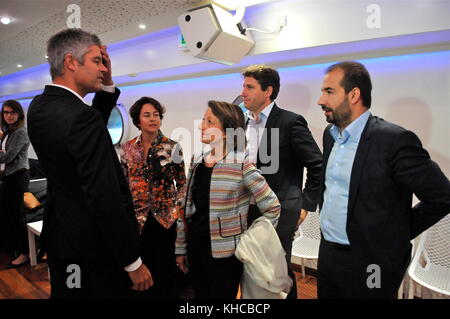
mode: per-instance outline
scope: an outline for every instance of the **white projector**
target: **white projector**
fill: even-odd
[[[254,42],[250,35],[241,33],[242,27],[240,23],[236,24],[232,14],[218,6],[213,4],[207,5],[192,9],[178,17],[178,23],[189,51],[196,57],[220,63],[231,65],[238,62],[247,55],[254,45]]]

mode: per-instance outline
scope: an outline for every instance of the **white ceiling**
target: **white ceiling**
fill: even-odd
[[[229,73],[238,73],[243,66],[262,62],[276,67],[315,64],[347,59],[355,59],[449,50],[450,32],[449,15],[450,1],[429,0],[424,8],[422,0],[415,0],[415,7],[404,1],[378,0],[383,4],[383,28],[377,29],[360,28],[366,25],[364,19],[343,19],[342,16],[368,16],[364,4],[371,4],[372,0],[322,0],[328,4],[326,11],[321,0],[307,1],[291,0],[239,0],[240,4],[248,5],[244,22],[250,27],[271,30],[277,17],[288,17],[288,24],[278,35],[254,33],[255,47],[239,64],[227,66],[206,62],[179,48],[180,33],[176,26],[178,16],[187,10],[214,0],[0,0],[0,15],[7,11],[17,20],[17,24],[0,25],[0,100],[7,98],[26,98],[39,93],[43,86],[51,81],[44,56],[47,39],[53,34],[66,27],[66,21],[70,14],[66,12],[67,4],[80,4],[82,28],[98,34],[103,43],[109,45],[109,51],[114,61],[113,71],[115,82],[121,85],[131,85],[158,82]],[[142,30],[138,28],[138,23],[145,23],[148,29]],[[24,73],[16,67],[17,62],[23,64]],[[328,26],[335,26],[332,31]],[[18,12],[15,16],[11,12]]]
[[[66,9],[67,5],[80,2],[76,0],[0,0],[0,17],[14,17],[14,22],[8,25],[0,24],[0,43],[10,38],[14,38],[19,33],[47,19],[54,14]]]
[[[176,24],[176,16],[170,15],[206,2],[198,0],[0,0],[0,16],[8,16],[14,19],[12,23],[8,25],[0,24],[0,75],[4,75],[18,71],[17,64],[22,64],[24,69],[45,62],[45,48],[47,39],[53,34],[66,27],[66,20],[72,14],[65,11],[69,4],[78,4],[81,9],[81,28],[96,33],[107,44],[130,38],[171,26]],[[146,23],[148,26],[146,30],[142,30],[137,27],[139,23]]]

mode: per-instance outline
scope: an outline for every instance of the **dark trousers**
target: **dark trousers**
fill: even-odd
[[[211,254],[211,246],[209,238],[200,238],[198,239],[192,239],[188,241],[188,254],[189,272],[196,299],[236,299],[238,291],[239,285],[243,270],[243,265],[234,255],[226,258],[213,258]]]
[[[283,202],[282,208],[276,230],[282,246],[286,254],[286,259],[288,270],[288,276],[292,279],[293,285],[286,299],[297,299],[297,291],[296,278],[292,270],[291,265],[292,245],[296,229],[296,225],[298,220],[300,211],[296,208],[300,206],[297,199],[293,200],[288,200]],[[248,216],[248,228],[252,224],[254,220],[261,216],[261,213],[256,205],[250,205]]]
[[[358,254],[353,248],[328,242],[322,238],[319,249],[318,270],[318,299],[367,299],[378,298],[389,299],[394,298],[400,284],[398,280],[393,281],[381,266],[380,276],[381,282],[380,287],[375,287],[369,283],[373,282],[370,277],[373,276],[373,272],[367,270],[370,264],[362,254]]]
[[[10,252],[16,252],[25,254],[29,254],[29,250],[27,236],[27,229],[24,208],[24,192],[28,191],[29,177],[29,170],[20,170],[3,178],[2,188],[0,192],[0,223],[2,228],[0,232],[2,235],[1,241],[3,242],[3,246]]]
[[[177,283],[176,279],[179,271],[176,266],[175,255],[176,222],[168,229],[164,228],[152,215],[149,215],[144,226],[141,236],[141,258],[151,273],[154,284],[150,289],[146,291],[133,293],[136,298],[174,299],[177,298]]]
[[[51,299],[120,299],[132,297],[132,283],[126,271],[118,265],[115,265],[111,260],[99,261],[81,262],[77,260],[61,260],[54,256],[51,252],[47,252],[48,265],[50,273],[51,295]]]

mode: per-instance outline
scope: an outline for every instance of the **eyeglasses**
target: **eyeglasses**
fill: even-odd
[[[14,115],[19,114],[15,111],[7,111],[3,110],[3,114],[6,115]]]

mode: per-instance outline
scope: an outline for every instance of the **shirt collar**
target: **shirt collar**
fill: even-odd
[[[69,91],[79,98],[84,104],[87,104],[83,98],[77,93],[71,89],[65,86],[57,84],[51,83],[53,84],[49,84],[47,85],[59,87],[65,89]]]
[[[330,130],[330,132],[333,137],[335,141],[339,141],[342,143],[349,141],[358,142],[360,138],[366,124],[371,114],[369,110],[367,110],[356,119],[349,124],[341,133],[336,125],[333,125]]]
[[[152,141],[151,145],[160,144],[164,136],[161,130],[158,130],[158,134],[154,141]],[[142,142],[142,134],[140,134],[136,139],[135,144],[141,144]]]
[[[268,118],[272,109],[274,105],[275,101],[272,101],[270,104],[261,111],[261,114],[263,114],[266,120]]]
[[[135,144],[140,145],[141,143],[141,136],[143,135],[140,135],[136,137]]]
[[[263,121],[267,120],[273,107],[275,103],[275,101],[272,101],[269,105],[264,108],[260,113],[260,120]],[[253,113],[250,111],[248,111],[248,118],[254,121]]]

